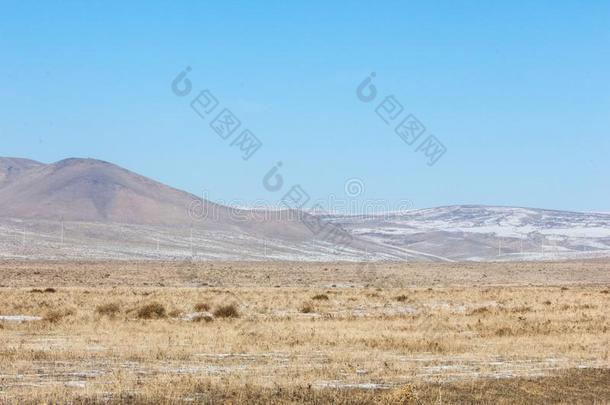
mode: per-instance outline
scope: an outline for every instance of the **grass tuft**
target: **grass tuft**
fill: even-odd
[[[227,305],[222,305],[218,307],[214,310],[213,315],[218,318],[238,318],[240,315],[236,305],[234,304],[231,304]]]
[[[194,310],[198,312],[206,312],[210,310],[210,305],[204,302],[201,302],[194,305]]]
[[[181,310],[177,309],[172,309],[172,310],[168,312],[168,316],[172,318],[178,318],[182,316],[183,314],[183,312]]]
[[[66,317],[74,314],[74,311],[70,310],[51,310],[47,312],[46,312],[44,316],[43,315],[43,320],[50,323],[56,323],[60,321],[64,318]]]
[[[119,312],[120,314],[121,309],[119,304],[112,302],[114,303],[110,303],[99,305],[96,308],[96,313],[102,316],[115,317]]]
[[[312,304],[308,302],[304,302],[299,309],[300,312],[306,314],[312,313],[314,312],[314,308]]]
[[[470,315],[481,315],[488,314],[491,312],[489,308],[485,306],[481,307],[479,307],[472,310],[469,314]]]
[[[166,311],[165,307],[161,304],[157,302],[153,302],[144,306],[139,309],[137,313],[137,317],[141,319],[157,319],[166,317]]]

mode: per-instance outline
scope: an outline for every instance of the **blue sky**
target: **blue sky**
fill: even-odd
[[[416,208],[453,204],[492,204],[610,212],[610,5],[609,1],[465,2],[325,2],[321,1],[285,2],[67,2],[2,1],[0,19],[0,155],[26,157],[46,162],[77,156],[107,160],[176,187],[220,201],[245,204],[278,203],[283,193],[266,191],[261,179],[278,160],[287,187],[298,183],[316,200],[345,197],[345,180],[356,178],[365,185],[358,201],[386,199],[389,209],[408,199]],[[189,106],[190,100],[202,89],[208,89],[264,143],[249,161],[242,160],[239,151],[221,138]],[[391,94],[411,113],[446,146],[447,153],[431,168],[424,155],[405,143],[375,113],[376,104]],[[356,86],[373,71],[379,96],[373,103],[362,103],[356,96]],[[194,93],[180,98],[171,92],[170,82],[188,65]]]

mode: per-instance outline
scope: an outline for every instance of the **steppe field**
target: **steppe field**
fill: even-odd
[[[26,403],[129,404],[159,403],[284,404],[310,403],[371,404],[606,404],[610,402],[610,261],[515,263],[410,264],[402,263],[293,263],[25,262],[0,261],[0,404]]]

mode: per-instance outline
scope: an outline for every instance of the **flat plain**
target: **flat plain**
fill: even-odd
[[[361,403],[365,404],[516,403],[610,403],[610,260],[570,262],[454,263],[445,264],[244,262],[224,263],[162,262],[0,262],[0,403]]]

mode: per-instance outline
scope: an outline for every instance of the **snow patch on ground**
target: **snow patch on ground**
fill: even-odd
[[[22,322],[37,321],[42,320],[42,317],[37,316],[17,315],[0,315],[0,321],[15,322]]]

